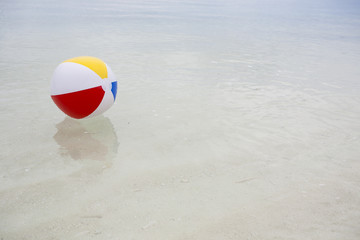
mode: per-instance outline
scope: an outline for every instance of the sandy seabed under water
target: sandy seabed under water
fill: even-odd
[[[8,141],[22,147],[21,152],[14,147],[2,148],[2,155],[10,156],[2,160],[0,209],[1,215],[0,225],[2,239],[357,239],[360,233],[359,161],[358,157],[360,125],[358,121],[360,114],[356,98],[342,98],[326,93],[299,91],[284,87],[229,83],[212,89],[197,88],[193,86],[168,86],[166,91],[149,91],[146,98],[135,98],[132,91],[120,92],[121,101],[103,116],[85,120],[74,120],[57,114],[53,119],[58,124],[54,125],[45,121],[34,123],[33,128],[47,128],[47,134],[29,130],[33,135],[23,134],[20,130],[10,135],[10,131],[2,127],[2,133],[10,137]],[[36,148],[30,141],[42,142]],[[136,93],[141,95],[139,88]]]

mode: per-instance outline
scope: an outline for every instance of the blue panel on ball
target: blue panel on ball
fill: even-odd
[[[117,81],[113,82],[112,83],[112,87],[111,89],[114,99],[115,102],[117,91]]]

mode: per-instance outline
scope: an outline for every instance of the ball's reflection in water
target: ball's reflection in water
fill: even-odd
[[[117,152],[119,143],[113,126],[109,118],[103,116],[99,116],[94,118],[81,120],[75,120],[68,117],[56,125],[57,131],[53,138],[60,146],[60,154],[64,156],[69,156],[75,160],[80,160],[87,159],[101,161],[107,161],[112,159]]]

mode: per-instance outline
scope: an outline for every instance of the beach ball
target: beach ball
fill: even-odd
[[[99,115],[109,109],[113,104],[116,98],[117,88],[117,82],[113,73],[108,65],[98,58],[87,56],[82,56],[67,60],[58,65],[53,74],[51,81],[51,98],[58,107],[61,110],[70,117],[77,119],[87,118]]]

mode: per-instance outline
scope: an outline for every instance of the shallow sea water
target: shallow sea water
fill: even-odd
[[[289,1],[283,0],[145,1],[110,1],[48,1],[2,0],[0,4],[0,133],[0,239],[290,239],[360,239],[360,223],[360,3],[351,0]],[[66,59],[83,55],[95,56],[104,60],[112,69],[118,80],[117,103],[102,116],[84,120],[74,120],[67,117],[55,106],[49,95],[50,80],[55,67]]]

